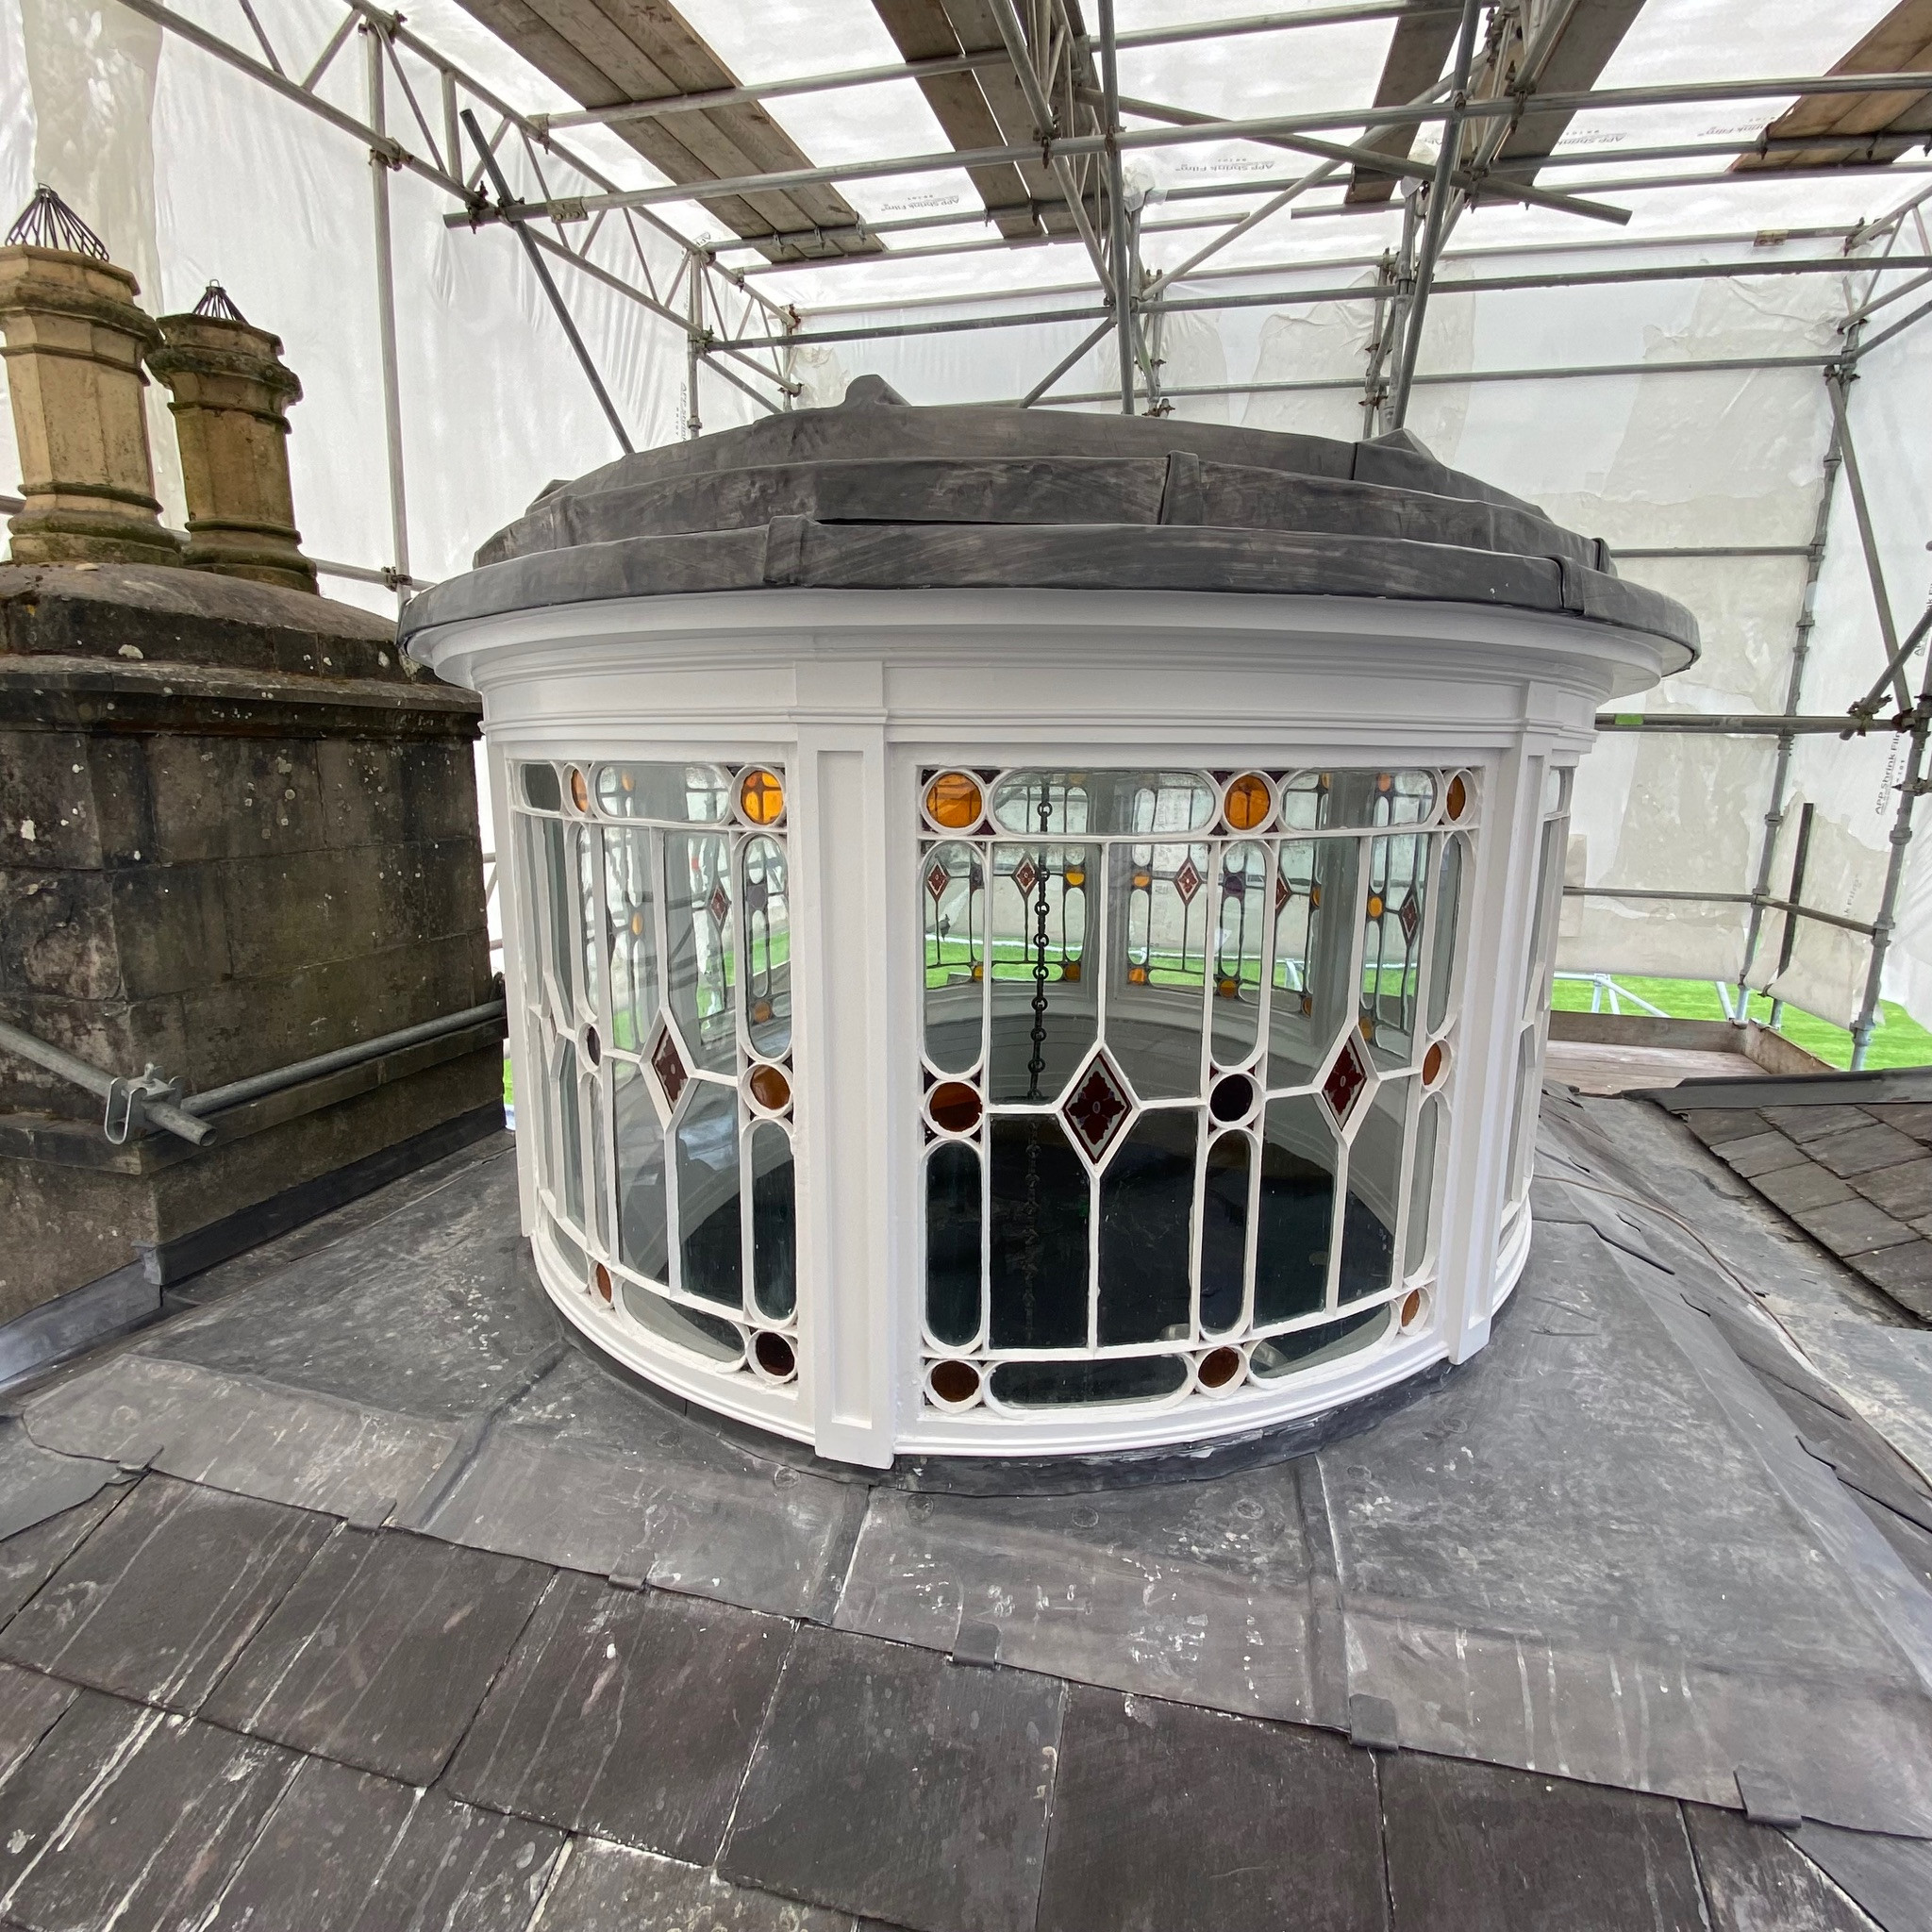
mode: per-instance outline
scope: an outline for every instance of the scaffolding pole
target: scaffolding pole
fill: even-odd
[[[391,536],[391,570],[399,587],[410,575],[394,291],[392,242],[389,175],[393,163],[386,137],[386,90],[384,54],[379,28],[366,20],[360,25],[367,54],[367,108],[373,139],[369,151],[372,189],[379,341]]]
[[[1104,98],[1105,155],[1109,208],[1113,314],[1119,347],[1120,404],[1123,414],[1133,415],[1136,370],[1134,296],[1121,150],[1120,107],[1113,0],[1097,0]]]

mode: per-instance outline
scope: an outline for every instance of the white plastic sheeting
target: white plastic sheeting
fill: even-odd
[[[1906,169],[1885,177],[1675,191],[1635,197],[1634,248],[1600,249],[1616,231],[1541,210],[1481,209],[1459,227],[1434,296],[1409,426],[1442,458],[1540,503],[1559,520],[1629,548],[1804,546],[1811,538],[1830,417],[1818,367],[1683,372],[1682,363],[1834,354],[1849,285],[1837,274],[1457,292],[1469,278],[1728,260],[1747,269],[1839,253],[1842,227],[1896,205],[1924,182]],[[311,555],[371,567],[393,562],[380,375],[370,160],[356,141],[108,0],[0,0],[0,208],[10,214],[45,179],[102,233],[156,313],[188,307],[218,278],[251,320],[276,331],[306,388],[291,443],[298,513]],[[407,173],[391,175],[410,571],[443,576],[547,482],[608,461],[616,445],[510,233],[446,228],[449,197]],[[1590,896],[1568,901],[1561,963],[1574,968],[1735,978],[1742,964],[1746,893],[1755,880],[1775,750],[1770,737],[1607,735],[1578,784],[1569,870],[1575,886],[1714,895],[1709,900]],[[1397,233],[1394,210],[1345,218],[1279,215],[1173,292],[1272,298],[1161,322],[1162,377],[1177,416],[1356,436],[1375,257]],[[1625,571],[1689,602],[1705,625],[1704,661],[1632,708],[1770,713],[1783,707],[1807,568],[1801,556],[1629,558]],[[765,293],[800,304],[807,332],[935,321],[995,288],[1036,313],[1095,301],[1077,243],[759,275]],[[1368,96],[1390,30],[1376,24],[1123,54],[1124,90],[1232,113],[1292,110]],[[1852,420],[1899,630],[1928,595],[1932,319],[1874,353],[1853,393]],[[1821,71],[1885,10],[1879,0],[1831,10],[1786,0],[1751,10],[1697,0],[1651,0],[1603,83]],[[1800,807],[1814,808],[1806,902],[1870,922],[1881,895],[1903,749],[1885,733],[1862,742],[1802,738],[1772,882],[1784,890]],[[809,403],[836,401],[852,375],[876,371],[915,402],[1017,399],[1093,325],[1032,322],[1014,327],[801,346],[790,364]],[[689,0],[681,10],[747,81],[896,58],[865,0]],[[641,447],[683,433],[685,360],[681,332],[616,292],[559,266],[558,277],[633,440]],[[1868,687],[1883,660],[1865,567],[1840,482],[1801,708],[1835,712]],[[1150,265],[1177,264],[1211,232],[1162,224],[1249,209],[1253,200],[1158,198],[1232,177],[1290,179],[1307,164],[1279,150],[1223,143],[1136,155]],[[901,84],[773,104],[772,112],[817,160],[944,147],[918,90]],[[1784,104],[1764,100],[1586,117],[1565,142],[1602,157],[1544,177],[1552,187],[1658,171],[1615,159],[1620,144],[1753,134]],[[1870,950],[1859,936],[1801,921],[1790,964],[1770,990],[1840,1023],[1857,1015]],[[527,112],[572,105],[449,0],[428,0],[408,25]],[[1932,837],[1908,862],[1886,991],[1932,1018]],[[871,219],[974,206],[965,177],[943,173],[846,189]],[[292,72],[305,70],[341,17],[331,0],[258,0],[257,10]],[[643,223],[601,230],[599,258],[667,293],[680,266],[675,242]],[[367,112],[366,42],[352,35],[324,90],[358,118]],[[569,137],[617,180],[649,183],[652,171],[605,129]],[[1107,391],[1118,376],[1114,345],[1104,341],[1057,386],[1062,396]],[[700,398],[707,429],[749,419],[757,406],[709,374]],[[579,192],[583,182],[552,157],[541,184],[511,144],[504,160],[519,192]],[[1173,0],[1123,3],[1124,30],[1228,10]],[[1641,374],[1472,382],[1473,372],[1641,364]],[[181,519],[178,469],[157,401],[158,479],[170,521]],[[236,0],[182,0],[182,11],[246,45]],[[1784,920],[1769,917],[1754,982],[1776,972]],[[1358,299],[1297,304],[1295,289],[1360,288]],[[383,607],[383,590],[332,579],[331,592]],[[682,203],[661,212],[700,239],[708,218]],[[391,127],[415,141],[405,99],[391,87]],[[12,463],[9,424],[0,427],[0,472]],[[912,240],[974,239],[970,226]]]

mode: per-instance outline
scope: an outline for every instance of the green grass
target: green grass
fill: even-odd
[[[1865,1063],[1869,1070],[1932,1065],[1932,1034],[1895,1002],[1883,1001]],[[1674,1018],[1720,1020],[1725,1017],[1714,985],[1707,981],[1620,974],[1610,975],[1618,988],[1635,994]],[[1849,1068],[1852,1045],[1849,1030],[1787,1005],[1778,1029],[1782,1035],[1835,1068]],[[1561,1010],[1590,1010],[1593,990],[1586,980],[1557,980],[1552,1005]],[[1763,1024],[1770,1024],[1771,1003],[1763,994],[1753,994],[1749,1015]]]

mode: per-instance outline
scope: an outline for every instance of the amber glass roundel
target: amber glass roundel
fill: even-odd
[[[1458,821],[1464,816],[1468,802],[1468,787],[1464,777],[1459,774],[1451,778],[1447,790],[1445,803],[1447,816],[1452,822]]]
[[[928,1378],[933,1393],[944,1402],[957,1405],[970,1401],[979,1391],[980,1378],[977,1370],[964,1360],[949,1359],[935,1363]]]
[[[599,1261],[593,1269],[593,1280],[595,1291],[601,1299],[608,1305],[613,1302],[613,1290],[612,1279],[607,1267]]]
[[[578,812],[588,813],[590,809],[590,795],[588,784],[581,770],[572,766],[569,772],[568,778],[571,798]]]
[[[743,772],[738,782],[738,802],[741,812],[749,823],[759,825],[772,825],[784,814],[786,801],[783,782],[779,775],[767,768],[752,767]]]
[[[1424,1084],[1427,1087],[1433,1087],[1442,1072],[1446,1058],[1444,1047],[1440,1041],[1431,1044],[1424,1055],[1422,1070]]]
[[[1245,1365],[1241,1352],[1233,1347],[1224,1346],[1211,1351],[1199,1361],[1196,1372],[1197,1379],[1202,1387],[1215,1391],[1227,1386],[1240,1376]]]
[[[1224,817],[1229,827],[1238,831],[1251,831],[1265,824],[1272,810],[1272,792],[1265,778],[1256,773],[1242,774],[1231,781],[1225,793]]]
[[[1405,1331],[1411,1330],[1418,1324],[1427,1307],[1427,1298],[1421,1289],[1413,1289],[1404,1297],[1400,1307],[1398,1319],[1400,1328]]]
[[[968,1133],[978,1124],[982,1109],[981,1097],[974,1088],[961,1081],[947,1081],[932,1090],[927,1102],[928,1113],[935,1124],[948,1133]]]
[[[761,1063],[754,1067],[749,1076],[748,1085],[752,1097],[760,1107],[773,1113],[780,1113],[791,1105],[791,1091],[788,1078],[782,1069],[770,1063]]]
[[[753,1357],[758,1368],[774,1380],[782,1381],[791,1379],[796,1371],[796,1354],[792,1343],[788,1338],[771,1331],[760,1331],[753,1342]]]
[[[969,830],[979,823],[984,809],[983,792],[979,782],[968,774],[955,771],[941,774],[930,781],[924,793],[924,807],[928,817],[936,826],[948,830]]]

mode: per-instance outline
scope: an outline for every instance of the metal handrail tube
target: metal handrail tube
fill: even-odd
[[[0,1021],[0,1047],[108,1101],[117,1079],[59,1048],[8,1024]],[[145,1100],[142,1108],[146,1119],[196,1145],[204,1145],[213,1138],[214,1129],[175,1105],[164,1101]]]
[[[431,1041],[506,1014],[505,1001],[499,997],[469,1008],[377,1037],[192,1095],[181,1104],[187,1111],[195,1116],[218,1113],[311,1079],[358,1065],[387,1053]]]

